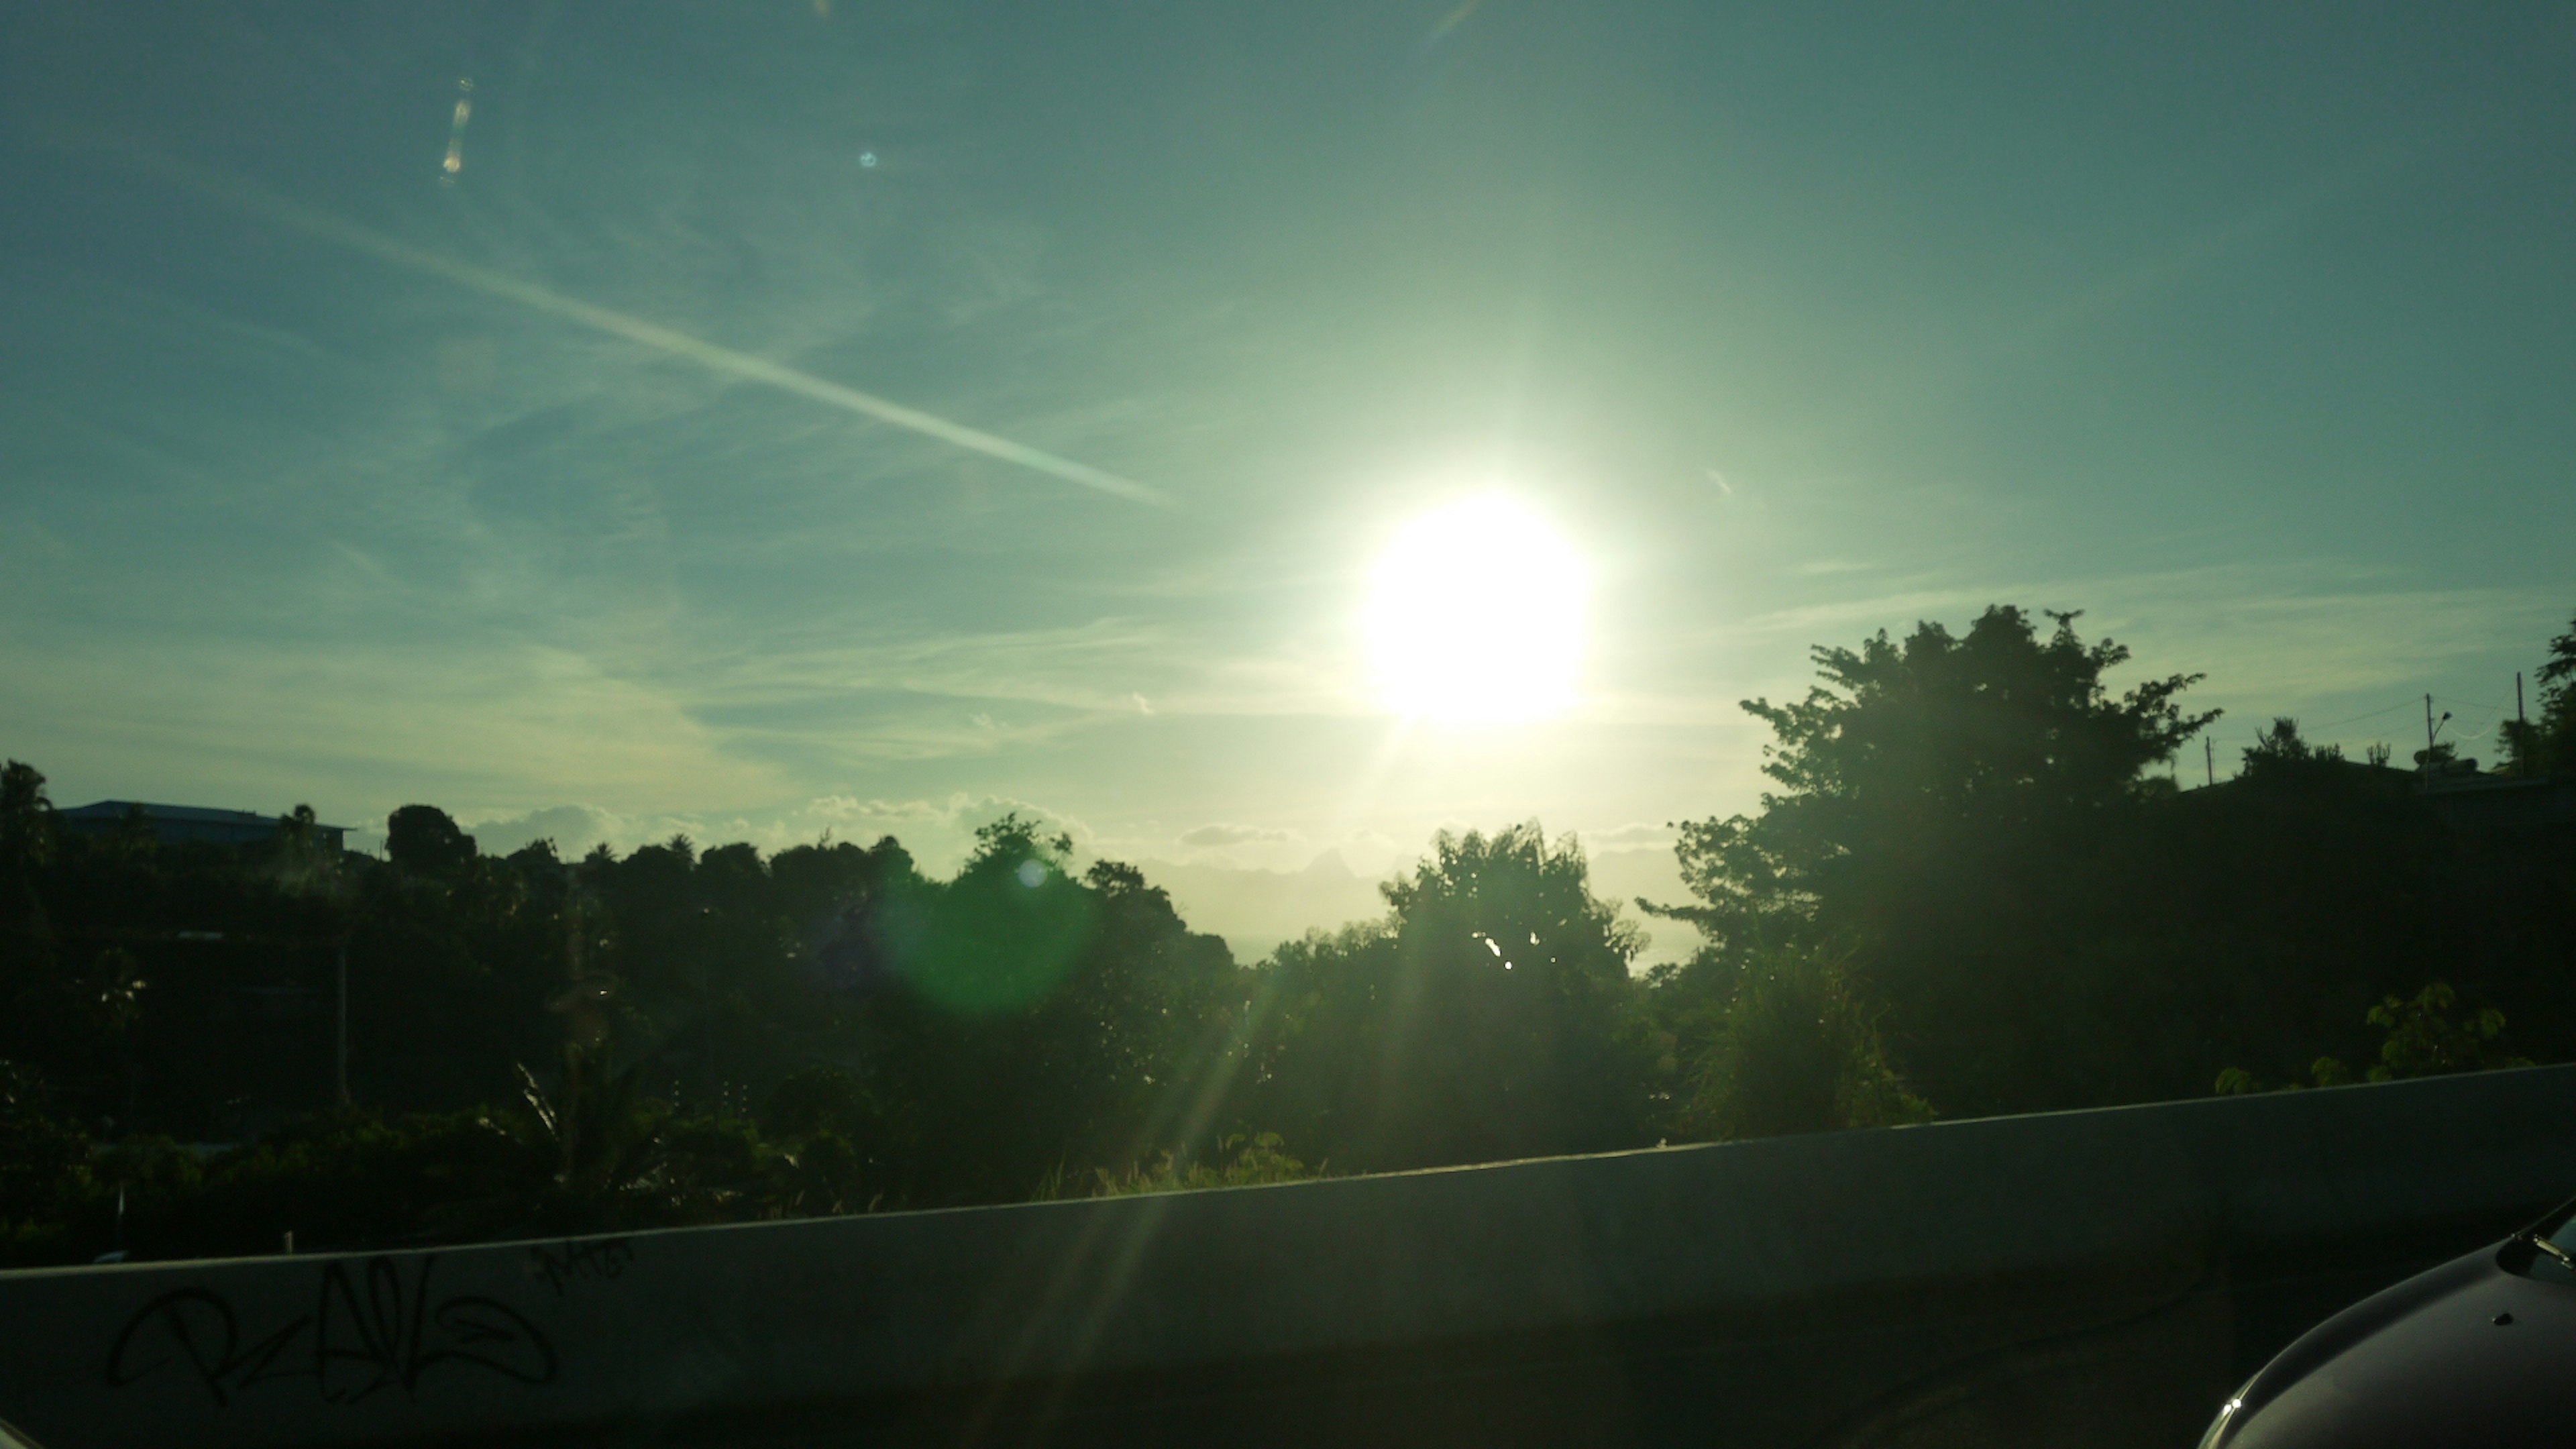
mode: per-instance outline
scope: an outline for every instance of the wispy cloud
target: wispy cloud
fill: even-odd
[[[1676,837],[1669,825],[1643,822],[1633,822],[1613,829],[1580,833],[1579,838],[1585,846],[1594,851],[1628,851],[1669,847]]]
[[[2564,599],[2549,589],[2520,587],[2431,588],[2407,572],[2327,560],[2288,560],[2076,578],[2009,578],[1986,583],[1915,580],[1901,590],[1811,601],[1666,634],[1632,648],[1625,677],[1593,692],[1584,714],[1597,724],[1697,730],[1737,764],[1748,793],[1763,732],[1736,704],[1748,696],[1796,697],[1815,682],[1807,651],[1815,645],[1851,646],[1881,629],[1900,639],[1920,621],[1936,621],[1959,633],[1989,604],[2081,609],[2079,628],[2088,638],[2113,637],[2132,649],[2133,660],[2111,684],[2172,673],[2206,674],[2191,698],[2243,718],[2344,711],[2357,696],[2435,689],[2456,671],[2492,659],[2506,688],[2515,650],[2534,651],[2564,617]]]
[[[1223,847],[1254,843],[1286,843],[1300,838],[1296,832],[1284,829],[1224,823],[1211,823],[1183,832],[1178,838],[1182,844],[1203,847]]]
[[[918,863],[935,872],[952,869],[967,856],[976,830],[1011,815],[1072,839],[1078,856],[1097,854],[1099,834],[1081,818],[1038,803],[1006,796],[957,792],[943,798],[867,799],[835,794],[815,798],[795,812],[792,827],[803,839],[812,839],[816,828],[828,828],[843,836],[892,835],[905,845]]]
[[[109,655],[0,637],[0,673],[50,681],[47,691],[14,700],[5,717],[14,744],[67,773],[132,778],[132,761],[145,760],[196,789],[230,790],[230,782],[292,780],[341,813],[377,814],[394,803],[389,790],[478,797],[614,799],[630,810],[777,797],[783,784],[771,769],[741,758],[667,695],[601,672],[580,656],[529,646],[455,652],[393,645],[364,651],[300,650],[261,640],[128,641]]]
[[[290,199],[245,178],[187,165],[149,152],[120,148],[109,151],[144,173],[183,186],[261,217],[385,262],[742,380],[756,383],[1133,502],[1161,504],[1170,500],[1147,485],[775,361],[711,342],[682,330],[575,298],[515,276],[422,247]]]

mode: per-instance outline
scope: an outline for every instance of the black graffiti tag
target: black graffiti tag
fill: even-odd
[[[528,1275],[545,1279],[558,1298],[564,1295],[567,1282],[579,1279],[616,1279],[636,1258],[630,1239],[616,1238],[603,1240],[566,1241],[555,1247],[532,1245],[529,1249]]]
[[[368,1259],[354,1277],[347,1262],[324,1265],[313,1309],[257,1336],[245,1331],[225,1297],[206,1288],[180,1288],[157,1296],[134,1314],[116,1337],[108,1357],[105,1382],[114,1389],[176,1367],[194,1374],[220,1408],[256,1384],[308,1380],[326,1402],[355,1403],[390,1387],[411,1395],[427,1371],[446,1365],[478,1369],[537,1386],[554,1382],[560,1363],[544,1333],[517,1311],[489,1296],[458,1294],[432,1300],[429,1283],[437,1255],[425,1254],[407,1285],[394,1258]]]

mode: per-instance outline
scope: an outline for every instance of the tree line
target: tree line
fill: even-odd
[[[1690,960],[1638,973],[1639,926],[1592,890],[1579,842],[1531,823],[1450,837],[1382,887],[1387,913],[1240,963],[1132,865],[1073,862],[1072,842],[1016,815],[987,825],[953,875],[927,875],[893,838],[760,850],[682,839],[565,859],[550,841],[491,855],[434,806],[395,811],[383,860],[325,849],[301,808],[257,847],[164,846],[139,817],[103,834],[65,831],[34,768],[12,761],[0,779],[0,1263],[273,1250],[289,1230],[307,1247],[355,1247],[1261,1181],[2126,1102],[2576,1057],[2576,832],[2460,829],[2414,772],[2344,759],[2276,720],[2225,787],[2185,791],[2159,769],[2216,714],[2186,708],[2189,674],[2110,691],[2125,648],[2000,605],[1956,633],[1938,624],[1814,651],[1819,683],[1798,701],[1745,703],[1773,732],[1757,809],[1678,827],[1686,901],[1636,903],[1701,933]],[[2576,629],[2552,642],[2537,721],[2506,731],[2506,772],[2535,779],[2576,770]]]

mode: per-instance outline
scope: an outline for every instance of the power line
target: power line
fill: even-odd
[[[2410,707],[2420,699],[2476,710],[2496,717],[2486,726],[2474,732],[2453,732],[2453,738],[2463,743],[2487,737],[2496,731],[2496,722],[2506,714],[2503,706],[2436,695],[2411,697],[2362,714],[2316,724],[2301,723],[2302,730],[2312,738],[2323,732],[2377,719]],[[2261,745],[2265,730],[2258,726],[2251,733],[2242,735],[2212,729],[2203,732],[2205,752],[2218,743]],[[2214,778],[2214,760],[2204,766]]]
[[[2319,730],[2336,728],[2345,725],[2379,717],[2407,707],[2415,702],[2410,698],[2382,709],[2362,715],[2306,727]]]
[[[2418,702],[2418,697],[2411,697],[2388,706],[2360,715],[2314,724],[2301,722],[2302,730],[2308,732],[2336,729],[2346,725],[2372,720],[2411,706]],[[2500,715],[2505,711],[2499,706],[2435,695],[2434,699],[2444,703],[2472,708]],[[2213,730],[2212,735],[2232,740],[2239,736],[2219,734]],[[2248,739],[2259,739],[2260,729],[2255,734],[2242,737]]]

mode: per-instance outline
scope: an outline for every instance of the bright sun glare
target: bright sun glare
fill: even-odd
[[[1458,721],[1523,720],[1557,713],[1572,703],[1583,634],[1585,572],[1573,549],[1537,516],[1505,498],[1480,496],[1445,507],[1407,523],[1378,563],[1364,624],[1381,698],[1400,714]]]

